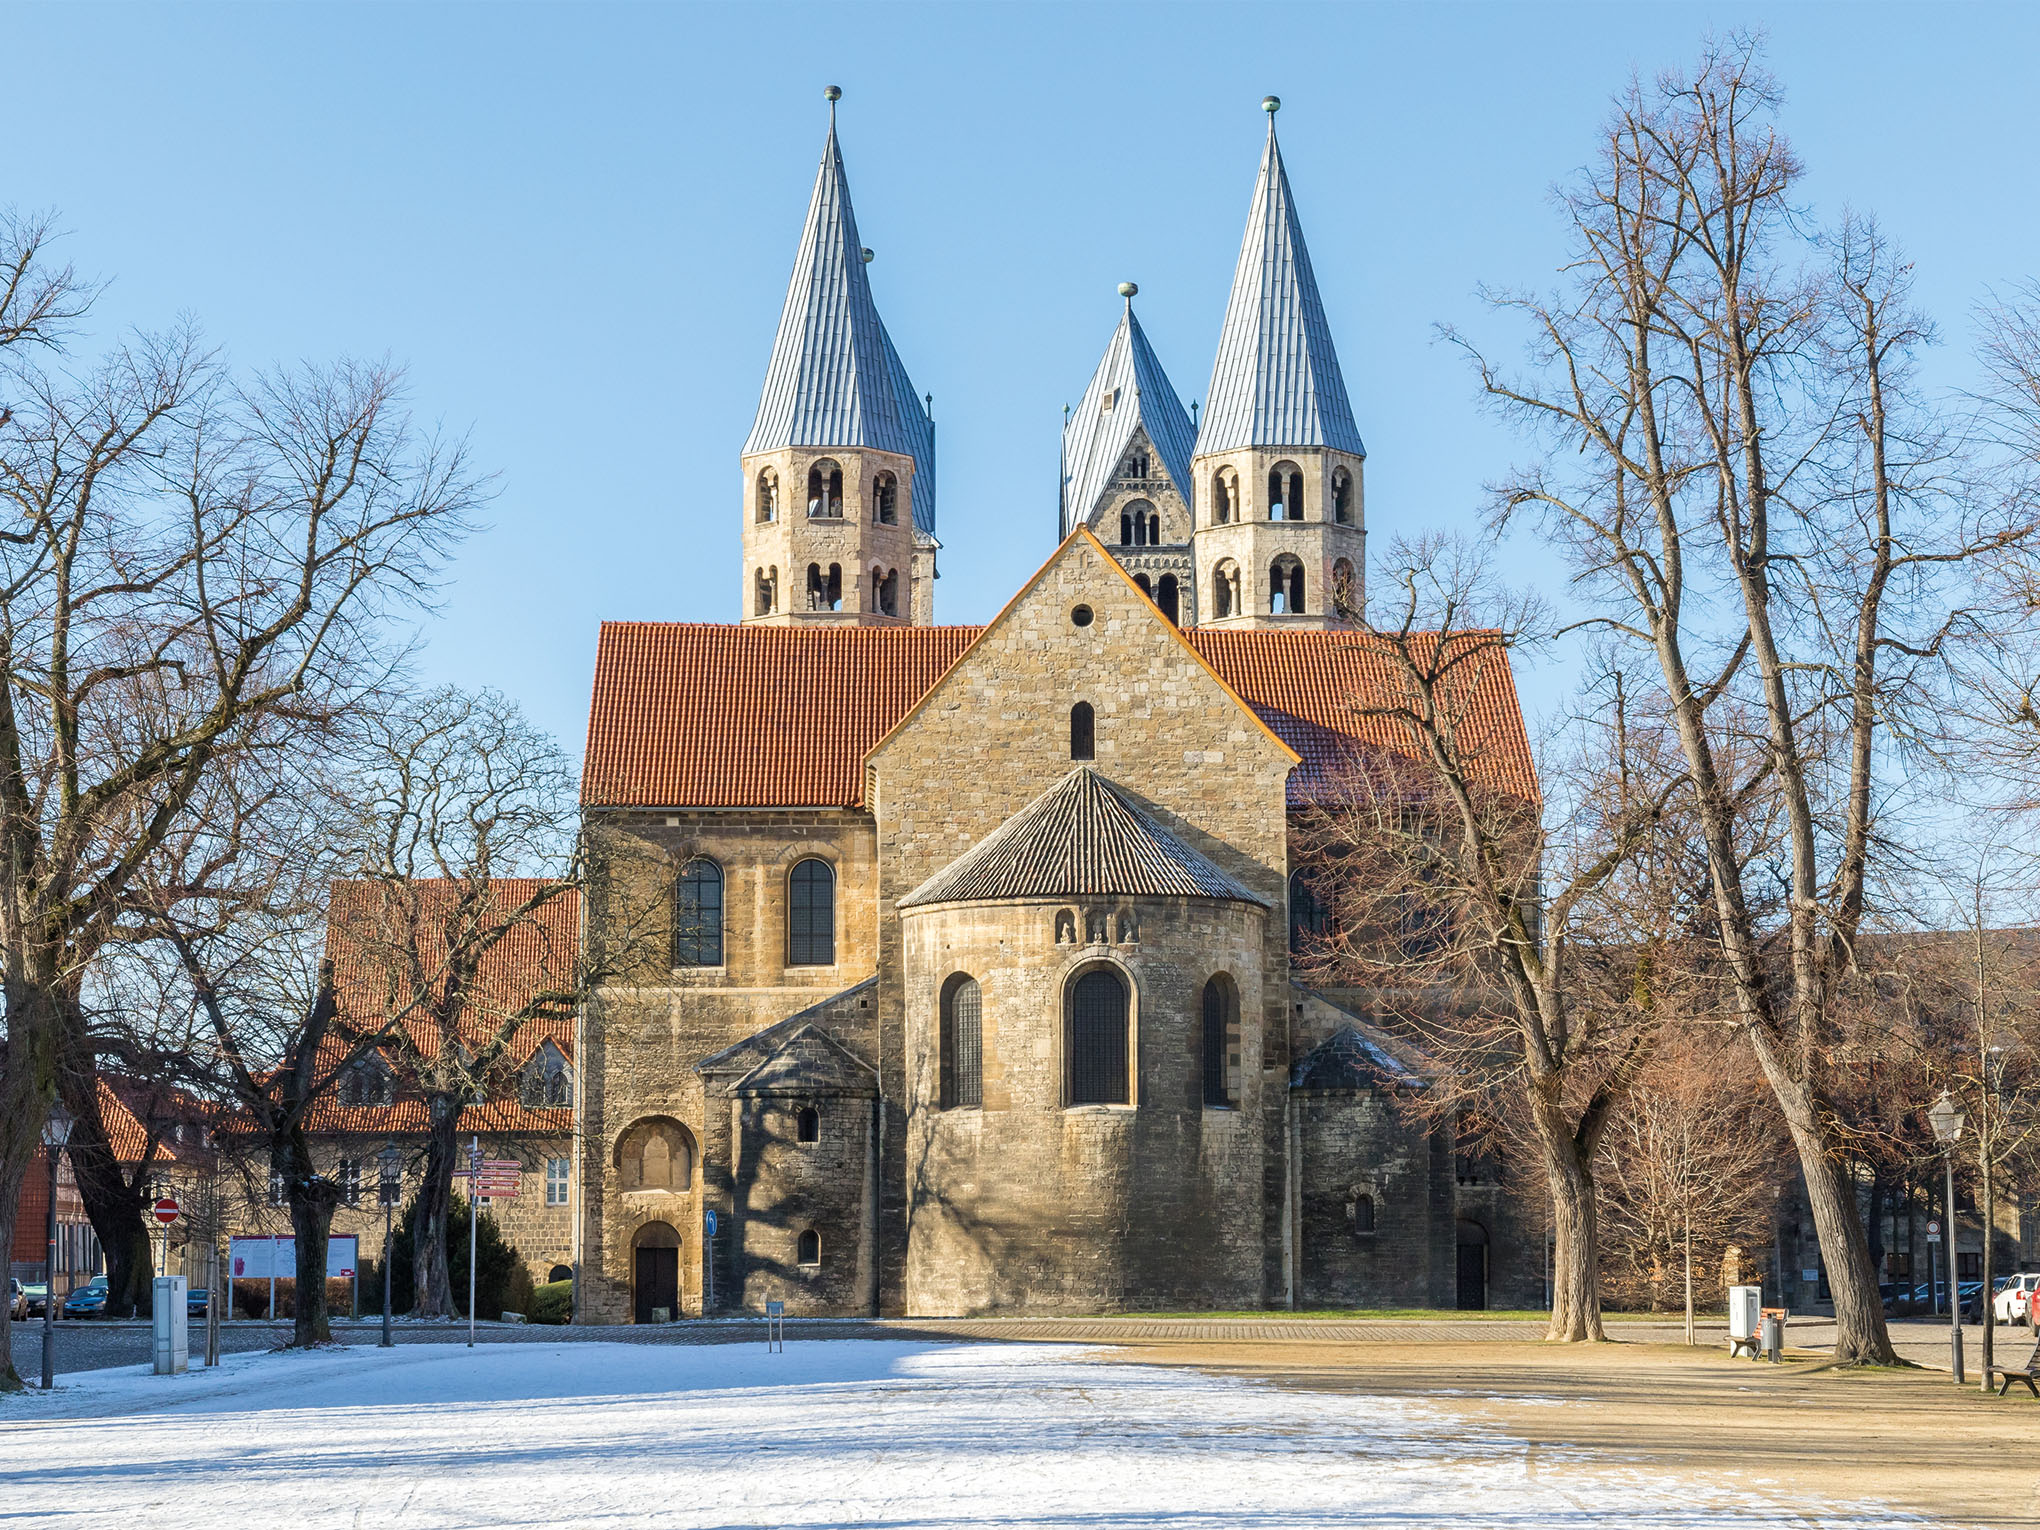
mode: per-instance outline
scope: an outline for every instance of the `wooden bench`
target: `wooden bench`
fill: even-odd
[[[2023,1368],[2012,1368],[1994,1365],[1987,1369],[1985,1380],[1987,1385],[1994,1378],[1998,1380],[1996,1395],[2001,1397],[2007,1394],[2010,1385],[2016,1382],[2026,1385],[2036,1399],[2040,1399],[2040,1346],[2036,1346],[2035,1351]]]

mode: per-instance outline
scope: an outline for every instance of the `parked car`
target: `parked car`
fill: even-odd
[[[62,1313],[66,1318],[102,1316],[109,1296],[107,1276],[95,1276],[87,1285],[78,1288],[69,1295],[63,1304]]]
[[[30,1283],[22,1286],[26,1304],[25,1315],[32,1317],[41,1317],[47,1305],[48,1287],[46,1283]]]
[[[28,1300],[25,1287],[18,1278],[10,1277],[8,1303],[10,1317],[16,1320],[25,1319],[28,1315]]]
[[[203,1287],[189,1287],[187,1291],[187,1313],[190,1318],[202,1318],[207,1315],[209,1308],[209,1292]]]
[[[1997,1322],[2009,1324],[2031,1324],[2031,1297],[2036,1286],[2040,1286],[2040,1272],[2023,1272],[2007,1278],[2001,1283],[1993,1302]]]

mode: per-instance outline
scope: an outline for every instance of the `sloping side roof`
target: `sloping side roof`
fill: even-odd
[[[926,482],[915,498],[918,523],[925,498],[927,530],[933,528],[933,461],[916,450],[932,448],[932,429],[873,303],[832,116],[755,420],[742,452],[747,455],[792,446],[867,447],[915,456],[917,485]]]
[[[1291,1068],[1290,1088],[1307,1092],[1339,1092],[1398,1086],[1421,1086],[1427,1081],[1401,1063],[1385,1048],[1363,1035],[1357,1027],[1347,1024],[1295,1062]]]
[[[604,623],[599,639],[583,784],[583,801],[589,805],[671,807],[853,806],[862,799],[862,756],[920,698],[982,629],[974,627],[780,628],[701,624]]]
[[[1063,535],[1090,516],[1139,426],[1145,428],[1167,476],[1187,501],[1193,493],[1188,469],[1195,435],[1189,417],[1134,315],[1130,298],[1084,395],[1063,431]],[[1107,412],[1106,398],[1113,398],[1113,407]]]
[[[385,926],[383,894],[376,884],[362,881],[336,881],[330,893],[327,944],[339,1016],[357,1025],[376,1026],[390,1013],[388,976],[392,961],[415,949],[429,981],[446,977],[448,921],[455,918],[465,884],[450,880],[421,880],[412,884],[418,901],[415,938]],[[505,1016],[521,1010],[545,991],[570,987],[579,947],[580,909],[579,892],[569,889],[548,899],[520,921],[483,957],[463,1027],[463,1043],[473,1045],[493,1034]],[[518,1065],[548,1039],[571,1061],[574,1023],[570,1014],[534,1017],[520,1028],[509,1057]],[[491,880],[479,918],[498,923],[549,885],[536,879]],[[413,1043],[428,1053],[437,1049],[428,1025],[416,1020],[407,1026]]]
[[[1288,182],[1272,118],[1229,299],[1196,446],[1198,454],[1252,447],[1319,446],[1364,455]]]
[[[1364,749],[1409,756],[1412,744],[1402,727],[1390,718],[1360,715],[1355,704],[1386,705],[1398,695],[1398,671],[1382,641],[1350,633],[1190,629],[1185,636],[1275,733],[1303,757],[1303,766],[1290,778],[1291,801],[1304,800]],[[1473,662],[1457,671],[1464,716],[1458,736],[1481,784],[1529,801],[1542,800],[1511,669],[1502,650],[1495,648],[1492,662]],[[1493,635],[1468,631],[1453,640],[1471,646],[1488,642]]]
[[[592,807],[852,807],[862,802],[864,754],[899,722],[981,632],[979,627],[803,629],[702,624],[608,623],[601,628],[583,782],[583,803]],[[1353,698],[1384,700],[1394,695],[1394,670],[1382,648],[1355,634],[1283,631],[1237,632],[1190,629],[1183,634],[1200,656],[1304,762],[1290,779],[1291,801],[1306,797],[1359,749],[1376,748],[1407,756],[1410,742],[1392,721],[1355,715]],[[1531,800],[1538,798],[1535,771],[1512,677],[1498,653],[1496,662],[1467,672],[1468,742],[1477,745],[1482,783]]]
[[[899,908],[948,902],[1089,895],[1178,896],[1244,902],[1267,908],[1263,899],[1163,826],[1128,792],[1089,767],[1074,770],[964,854],[899,901]]]

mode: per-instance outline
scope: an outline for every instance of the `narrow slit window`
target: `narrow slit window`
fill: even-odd
[[[1072,708],[1070,714],[1070,758],[1074,761],[1090,761],[1095,759],[1095,721],[1093,708],[1088,702],[1078,701]]]

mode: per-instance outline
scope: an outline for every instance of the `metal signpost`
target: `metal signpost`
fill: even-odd
[[[780,1300],[768,1300],[766,1305],[768,1354],[774,1351],[784,1353],[784,1303]]]
[[[392,1320],[392,1279],[391,1275],[393,1210],[401,1190],[401,1151],[391,1142],[379,1156],[378,1198],[385,1213],[385,1233],[382,1262],[383,1268],[382,1329],[380,1347],[393,1347]]]
[[[181,1215],[180,1203],[172,1196],[167,1194],[155,1201],[151,1208],[152,1218],[161,1230],[157,1275],[169,1275],[168,1260],[169,1234],[171,1227]]]
[[[714,1310],[714,1244],[717,1227],[717,1213],[712,1207],[704,1211],[704,1233],[705,1237],[704,1264],[705,1285],[704,1290],[704,1316]]]
[[[205,1364],[208,1368],[219,1366],[219,1347],[222,1299],[219,1252],[216,1229],[208,1239],[206,1258],[207,1278],[207,1323]]]
[[[484,1159],[478,1137],[471,1138],[467,1169],[462,1171],[469,1181],[470,1216],[469,1279],[469,1303],[470,1331],[468,1346],[473,1347],[475,1341],[476,1303],[476,1286],[478,1263],[478,1209],[482,1199],[513,1198],[519,1194],[523,1165],[515,1159]]]

